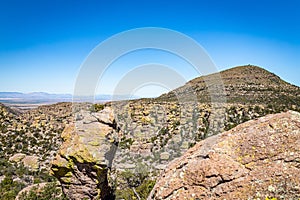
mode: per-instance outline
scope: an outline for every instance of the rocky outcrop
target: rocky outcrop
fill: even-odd
[[[108,107],[98,113],[94,113],[89,111],[81,111],[75,115],[76,123],[66,127],[62,134],[63,142],[58,154],[52,162],[51,173],[58,178],[67,197],[71,199],[107,199],[111,198],[112,192],[108,182],[107,176],[116,147],[115,139],[111,136],[118,134],[115,129],[113,114],[111,109]]]
[[[171,162],[161,175],[148,199],[253,199],[265,199],[269,198],[286,199],[300,199],[300,113],[292,111],[288,112],[272,115],[249,121],[221,134],[206,139],[198,143],[181,157]]]

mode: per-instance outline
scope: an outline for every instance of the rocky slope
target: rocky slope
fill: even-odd
[[[265,199],[269,198],[284,199],[299,199],[300,197],[300,130],[300,113],[289,111],[289,112],[271,115],[244,123],[231,130],[209,138],[200,142],[179,158],[170,163],[159,178],[149,198],[150,199],[250,199]]]
[[[27,155],[34,155],[39,157],[39,160],[43,162],[44,167],[49,166],[49,157],[53,156],[61,143],[60,135],[66,124],[69,124],[73,118],[71,114],[72,107],[72,103],[61,103],[53,105],[42,106],[37,109],[32,110],[22,113],[16,113],[7,107],[2,105],[0,114],[1,130],[0,138],[1,144],[0,148],[2,152],[1,157],[6,158],[12,157],[15,153],[21,153]]]
[[[42,106],[36,109],[27,111],[22,113],[11,109],[1,104],[0,107],[0,186],[0,194],[2,198],[7,200],[14,199],[18,192],[25,187],[36,183],[54,181],[53,177],[49,176],[49,170],[51,161],[62,142],[62,140],[60,136],[66,124],[69,124],[73,119],[71,112],[72,108],[72,103],[60,103],[55,105]]]

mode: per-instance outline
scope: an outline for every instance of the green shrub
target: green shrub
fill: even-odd
[[[122,138],[119,144],[119,147],[123,149],[129,149],[132,144],[133,144],[134,140],[131,138],[126,139],[125,137],[123,138]]]
[[[141,200],[146,200],[151,191],[154,186],[155,182],[154,180],[150,179],[149,174],[149,170],[147,166],[139,162],[134,170],[126,170],[120,174],[120,178],[124,180],[125,180],[126,185],[122,184],[123,188],[115,191],[116,199],[133,200],[134,200],[138,199],[137,194]]]
[[[98,112],[104,109],[106,107],[102,104],[93,104],[90,110],[92,112]]]
[[[4,179],[0,184],[0,195],[2,200],[14,200],[18,193],[24,188],[24,184],[18,182],[14,182],[11,176],[8,176],[4,178]]]

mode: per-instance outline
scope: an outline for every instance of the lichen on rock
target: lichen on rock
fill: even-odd
[[[63,191],[69,199],[109,199],[113,194],[108,182],[107,175],[109,171],[109,165],[111,164],[111,160],[106,156],[115,144],[108,139],[107,135],[115,132],[112,126],[113,121],[110,114],[111,110],[105,109],[99,112],[105,112],[101,117],[105,116],[110,117],[110,119],[101,119],[106,122],[104,123],[98,120],[94,115],[87,111],[81,111],[81,118],[73,124],[66,127],[61,136],[63,140],[63,143],[54,160],[52,161],[51,174],[58,178],[62,186]],[[88,118],[89,123],[86,122]]]

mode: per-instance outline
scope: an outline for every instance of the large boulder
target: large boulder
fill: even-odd
[[[105,113],[100,120],[94,115],[96,114],[88,111],[80,111],[77,122],[66,127],[62,134],[63,142],[58,154],[52,162],[51,174],[58,178],[62,186],[63,191],[69,199],[108,199],[112,197],[112,191],[109,185],[107,175],[116,149],[116,145],[114,137],[117,137],[117,133],[114,127],[114,121],[108,113],[113,111],[108,108],[101,111]],[[105,119],[104,115],[106,115],[109,119]]]
[[[244,123],[231,130],[209,138],[200,142],[188,151],[181,157],[171,162],[161,175],[157,182],[148,199],[246,199],[265,199],[269,198],[286,199],[300,199],[300,114],[292,111],[287,112],[264,117]]]

